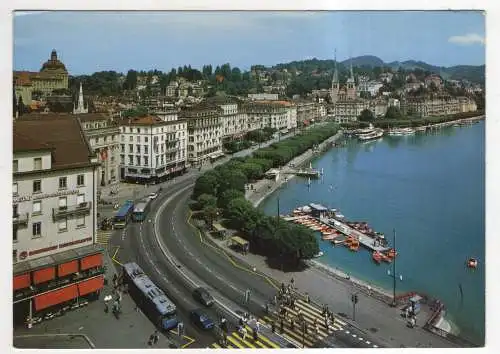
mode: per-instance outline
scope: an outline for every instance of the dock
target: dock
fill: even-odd
[[[285,174],[289,174],[298,176],[311,177],[315,178],[319,178],[322,172],[316,169],[291,169],[283,173]]]

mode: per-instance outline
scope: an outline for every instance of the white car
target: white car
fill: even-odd
[[[158,195],[159,194],[152,192],[154,193],[150,193],[148,196],[149,199],[152,200],[156,199]]]

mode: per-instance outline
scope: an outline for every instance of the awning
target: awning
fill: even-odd
[[[77,285],[75,284],[69,286],[52,291],[39,295],[35,297],[35,307],[36,311],[37,311],[68,301],[77,297],[78,296]]]
[[[73,274],[78,272],[78,260],[72,260],[72,261],[64,263],[58,265],[58,277],[67,276],[65,275]]]
[[[80,268],[82,271],[88,269],[100,266],[103,264],[103,258],[101,253],[85,257],[80,260],[81,267]]]
[[[238,236],[232,236],[230,240],[235,243],[241,246],[245,246],[249,244],[250,243],[246,240]]]
[[[87,294],[91,293],[103,288],[104,284],[104,279],[103,275],[100,275],[100,276],[93,278],[87,280],[82,282],[78,283],[78,288],[79,296],[83,296]]]
[[[14,275],[13,284],[13,290],[17,290],[26,288],[30,286],[31,285],[30,274],[31,273],[27,273],[15,276]]]

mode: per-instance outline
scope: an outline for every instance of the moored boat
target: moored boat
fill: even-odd
[[[358,135],[358,139],[361,141],[367,141],[377,139],[382,137],[384,133],[382,129],[375,129],[374,131],[369,133]]]
[[[372,254],[372,258],[377,264],[381,264],[380,263],[382,259],[382,254],[380,252],[376,251],[375,250]]]

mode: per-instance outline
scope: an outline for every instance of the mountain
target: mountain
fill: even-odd
[[[449,67],[442,67],[429,64],[422,61],[410,60],[401,62],[397,61],[386,63],[377,56],[369,55],[364,55],[341,61],[338,66],[339,71],[348,70],[351,63],[353,67],[387,67],[395,71],[401,68],[405,70],[412,70],[419,69],[438,74],[445,79],[460,80],[467,80],[472,82],[484,84],[485,80],[485,65],[476,66],[468,65],[461,65]],[[289,69],[296,69],[305,72],[311,72],[314,70],[329,71],[333,70],[334,60],[321,60],[315,58],[311,59],[275,65],[273,68],[278,69],[286,68]]]

